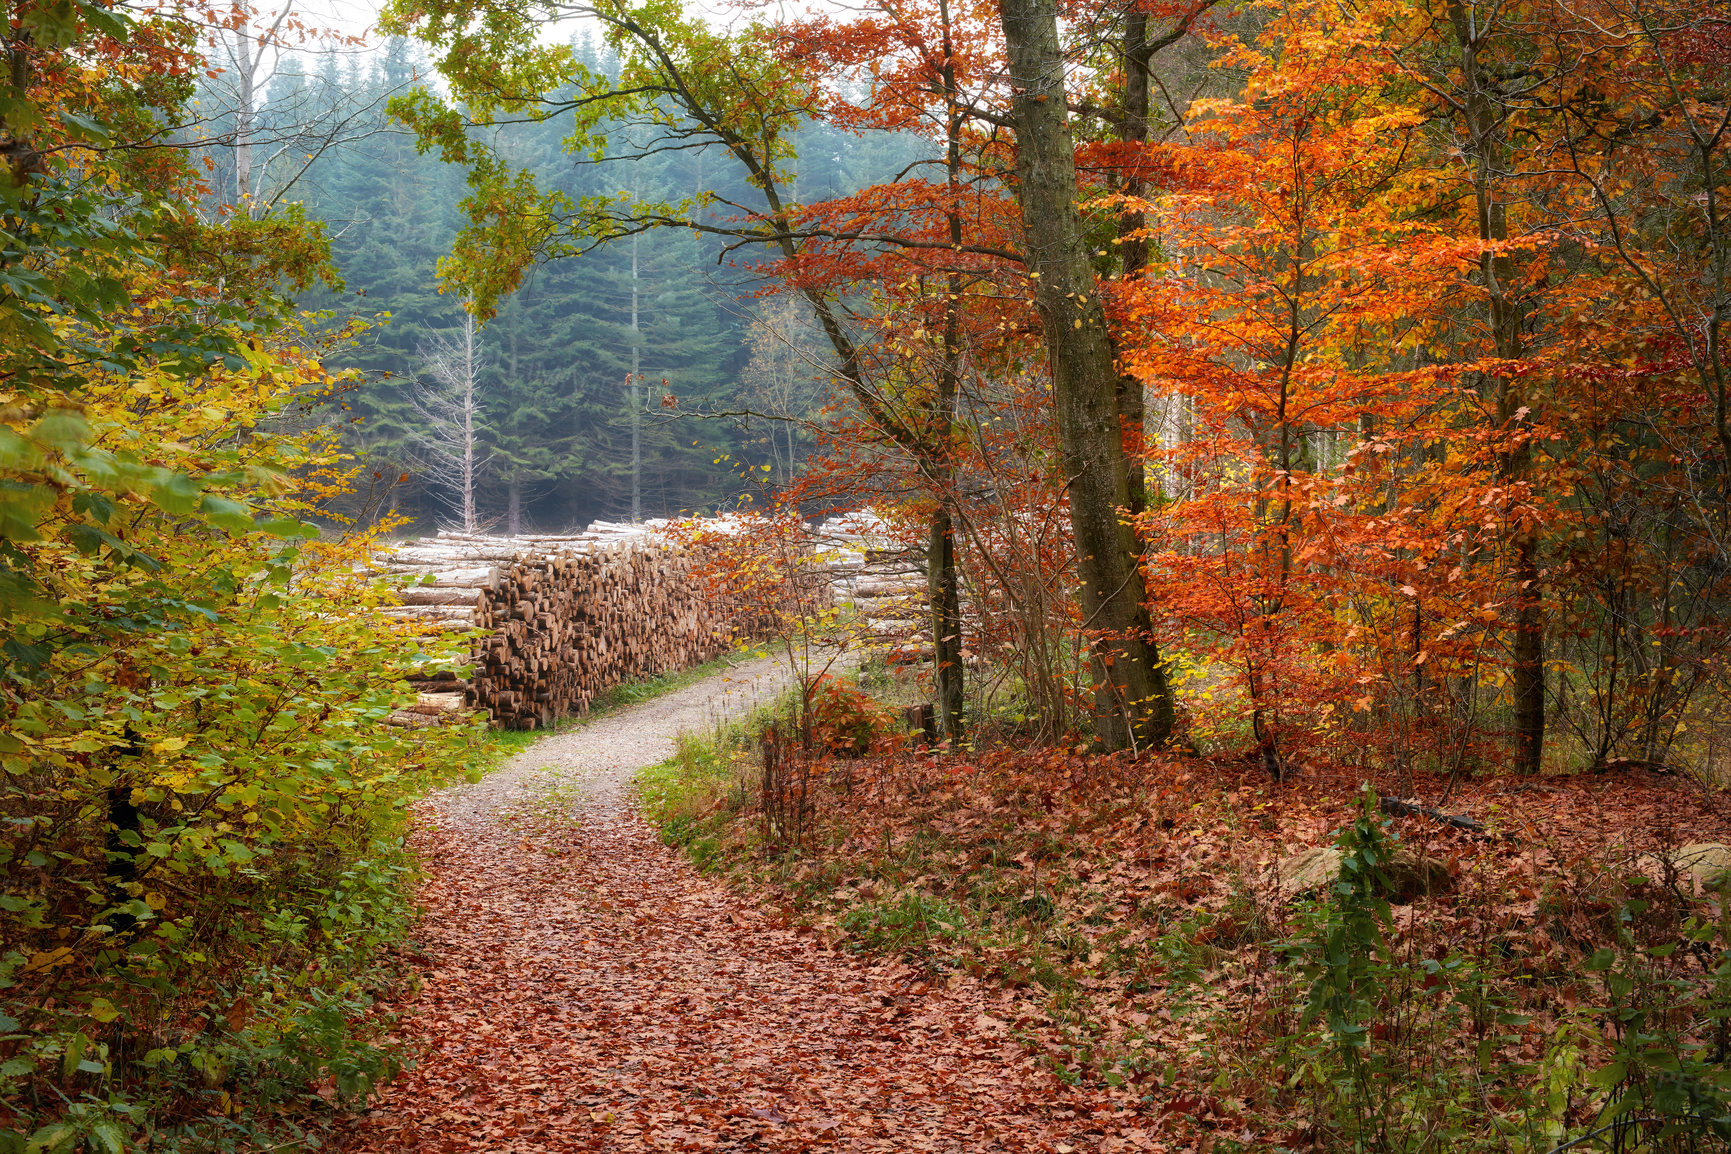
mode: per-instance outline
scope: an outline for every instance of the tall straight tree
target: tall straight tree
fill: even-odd
[[[1128,462],[1123,446],[1118,368],[1080,216],[1073,138],[1068,118],[1064,61],[1054,0],[1003,0],[1000,16],[1008,52],[1016,146],[1015,172],[1029,264],[1048,355],[1076,549],[1084,627],[1091,639],[1097,735],[1106,748],[1141,748],[1164,743],[1174,724],[1174,702],[1164,666],[1153,642],[1135,532],[1124,516],[1131,498]]]
[[[631,241],[631,293],[630,316],[631,370],[627,381],[626,395],[631,425],[631,519],[634,524],[642,520],[642,473],[640,388],[642,379],[641,360],[639,234],[633,234]]]
[[[976,122],[993,120],[979,108],[992,61],[987,51],[989,19],[977,11],[957,10],[946,0],[926,4],[879,0],[844,24],[816,17],[784,27],[782,52],[824,74],[869,68],[873,82],[853,97],[844,83],[822,111],[831,125],[875,134],[904,133],[940,142],[940,155],[915,159],[897,181],[805,207],[798,226],[810,238],[802,257],[808,264],[838,270],[831,283],[882,285],[872,296],[877,315],[862,320],[885,334],[879,344],[911,351],[909,330],[927,336],[889,377],[905,379],[905,388],[879,387],[877,397],[884,410],[901,416],[897,446],[910,458],[929,503],[926,555],[935,688],[941,732],[953,741],[963,737],[964,669],[957,535],[964,529],[958,498],[958,412],[969,349],[977,349],[986,314],[973,291],[1008,261],[965,252],[974,240],[1002,232],[1003,212],[992,212],[998,181],[983,178],[978,153],[990,143],[975,134]],[[921,240],[919,248],[882,240],[885,235],[899,231],[898,241]],[[942,182],[913,174],[941,167]]]
[[[1474,374],[1497,445],[1494,465],[1512,558],[1512,592],[1508,647],[1517,765],[1530,774],[1540,771],[1546,730],[1545,629],[1539,526],[1532,499],[1534,419],[1540,400],[1529,392],[1527,365],[1540,315],[1537,300],[1545,279],[1535,239],[1554,223],[1544,219],[1533,177],[1553,165],[1532,129],[1520,123],[1571,63],[1567,37],[1558,42],[1559,55],[1543,52],[1535,41],[1529,22],[1540,10],[1447,0],[1427,11],[1433,29],[1425,63],[1409,52],[1411,72],[1439,102],[1452,132],[1460,199],[1471,206],[1476,241],[1474,288],[1480,321],[1477,346],[1466,354],[1484,367]]]

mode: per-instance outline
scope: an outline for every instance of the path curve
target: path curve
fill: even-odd
[[[1033,1068],[971,982],[932,984],[898,962],[866,962],[838,952],[698,874],[630,809],[626,784],[637,769],[672,755],[672,735],[773,697],[786,681],[786,669],[761,660],[538,743],[478,784],[440,792],[420,807],[414,841],[430,868],[414,947],[425,977],[419,994],[402,1006],[398,1037],[419,1056],[345,1136],[341,1148],[359,1152],[522,1152],[687,1150],[1062,1151],[1095,1148],[1101,1131],[1065,1086]]]

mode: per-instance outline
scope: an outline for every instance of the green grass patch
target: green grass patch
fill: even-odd
[[[961,905],[918,891],[908,891],[893,900],[871,902],[849,909],[838,923],[854,937],[854,944],[867,951],[923,955],[964,938],[968,928],[968,913]]]
[[[752,750],[753,735],[774,718],[785,714],[792,704],[794,691],[790,690],[779,701],[761,706],[746,715],[720,722],[706,732],[676,734],[674,757],[638,772],[633,784],[640,813],[655,827],[665,844],[685,849],[699,869],[709,869],[721,851],[721,835],[737,815],[750,805],[752,784],[760,765]]]
[[[675,757],[639,772],[634,784],[641,813],[656,828],[665,844],[685,848],[699,867],[705,866],[716,850],[714,835],[745,803],[753,763],[744,748],[742,723],[728,729],[741,731],[735,734],[695,736],[687,734],[677,736]]]

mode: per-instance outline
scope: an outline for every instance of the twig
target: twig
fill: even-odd
[[[1451,814],[1413,799],[1382,797],[1379,804],[1382,812],[1395,816],[1424,816],[1481,837],[1500,836],[1504,841],[1519,841],[1510,834],[1493,835],[1483,823],[1464,814]]]

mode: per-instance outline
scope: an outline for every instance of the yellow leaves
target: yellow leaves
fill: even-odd
[[[188,743],[185,737],[170,737],[154,743],[152,747],[156,753],[171,753],[186,748]]]
[[[60,947],[55,949],[33,953],[29,958],[24,968],[24,973],[39,973],[70,964],[74,959],[74,951],[69,947]]]

